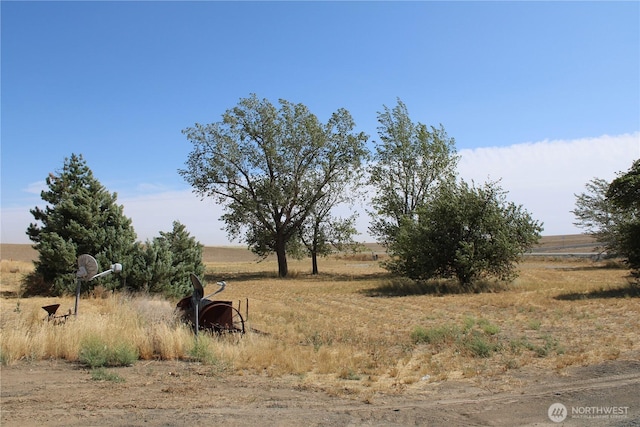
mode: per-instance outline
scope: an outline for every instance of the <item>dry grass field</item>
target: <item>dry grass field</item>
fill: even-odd
[[[97,291],[80,299],[79,314],[59,326],[45,320],[44,305],[61,303],[60,312],[73,308],[74,298],[19,298],[19,281],[31,268],[24,248],[2,246],[0,289],[0,360],[5,367],[27,362],[62,360],[77,362],[88,343],[96,342],[109,349],[131,348],[140,364],[177,361],[198,365],[205,376],[282,378],[294,378],[298,387],[320,390],[332,396],[352,396],[362,401],[372,401],[376,395],[411,393],[429,386],[461,381],[471,386],[506,392],[526,383],[522,372],[546,372],[562,377],[570,368],[592,366],[608,361],[637,360],[640,353],[640,312],[637,290],[629,286],[628,271],[587,259],[529,258],[520,265],[520,277],[506,289],[496,292],[469,294],[441,294],[427,288],[418,288],[393,279],[367,253],[356,256],[334,256],[320,260],[320,276],[310,276],[310,260],[290,261],[290,278],[276,278],[277,266],[273,258],[260,262],[242,248],[206,248],[204,256],[207,269],[203,282],[210,283],[204,293],[214,292],[216,280],[226,280],[228,285],[220,299],[242,301],[242,315],[248,299],[247,335],[215,337],[203,335],[197,342],[189,330],[174,319],[175,302],[148,295],[111,294]]]

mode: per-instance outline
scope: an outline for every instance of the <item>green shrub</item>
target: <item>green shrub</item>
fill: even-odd
[[[107,362],[109,366],[129,366],[133,364],[139,358],[139,354],[137,350],[133,345],[123,342],[118,344],[114,348],[110,349]]]
[[[411,337],[414,343],[418,344],[423,343],[436,345],[440,345],[456,340],[460,334],[458,326],[446,324],[444,325],[428,329],[418,326],[411,333]]]
[[[92,336],[85,339],[81,344],[79,355],[79,361],[84,364],[92,368],[101,367],[106,365],[107,361],[108,350],[106,345],[103,340],[98,337]]]
[[[84,364],[92,368],[108,366],[128,366],[132,364],[138,359],[139,355],[137,349],[130,344],[123,342],[119,343],[111,348],[99,337],[95,336],[91,336],[82,341],[79,353],[79,361]]]
[[[500,328],[498,326],[491,323],[487,320],[485,319],[481,319],[478,321],[478,325],[486,335],[495,335],[499,333],[500,332]]]
[[[490,357],[494,352],[499,351],[502,347],[497,336],[500,330],[498,326],[492,324],[488,321],[483,319],[477,321],[472,317],[465,317],[462,330],[457,325],[447,324],[428,329],[420,326],[415,327],[411,333],[411,339],[416,344],[429,344],[434,346],[438,351],[447,345],[455,347],[459,352],[468,352],[474,357]]]
[[[478,332],[475,332],[465,337],[463,344],[464,346],[474,357],[487,358],[491,356],[493,352],[497,351],[499,349],[499,345],[488,340],[486,336]]]
[[[189,350],[188,355],[194,360],[206,365],[213,365],[217,364],[218,360],[213,351],[210,345],[210,341],[205,339],[195,338],[192,346]]]
[[[101,381],[120,382],[124,382],[124,378],[115,373],[108,371],[102,367],[96,368],[91,371],[91,379],[95,381]]]

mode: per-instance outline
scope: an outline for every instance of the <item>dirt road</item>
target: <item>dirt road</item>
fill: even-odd
[[[245,426],[345,426],[352,425],[389,426],[426,425],[435,426],[480,425],[484,426],[561,425],[552,421],[547,414],[551,404],[562,403],[567,411],[563,426],[640,426],[640,362],[635,354],[628,357],[594,366],[567,369],[562,372],[538,372],[524,368],[513,373],[509,377],[495,379],[495,389],[490,380],[480,385],[471,381],[419,382],[391,394],[350,395],[346,390],[326,390],[300,377],[270,378],[265,376],[218,374],[209,367],[194,363],[171,361],[141,361],[130,367],[107,370],[119,374],[123,382],[93,380],[89,371],[77,364],[62,361],[26,362],[0,368],[1,390],[1,426],[195,426],[206,425]]]

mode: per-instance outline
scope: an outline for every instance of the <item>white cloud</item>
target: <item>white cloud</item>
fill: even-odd
[[[610,181],[616,177],[616,173],[627,171],[631,166],[633,160],[640,158],[640,132],[616,136],[606,136],[565,141],[560,140],[518,144],[506,147],[492,147],[464,150],[460,151],[459,175],[467,181],[473,180],[477,183],[501,179],[501,187],[508,192],[508,200],[521,205],[538,220],[544,222],[544,235],[570,234],[582,232],[572,224],[575,220],[571,211],[575,206],[575,195],[585,191],[585,184],[595,177]]]
[[[169,191],[167,186],[162,184],[148,183],[141,183],[136,186],[136,191],[140,193],[144,193],[146,194],[153,193],[157,193],[165,191]]]
[[[132,223],[139,240],[143,241],[158,236],[160,231],[172,231],[172,222],[176,220],[184,224],[191,235],[197,240],[206,245],[222,245],[231,244],[222,229],[224,224],[217,219],[223,214],[222,206],[217,205],[210,199],[201,200],[189,190],[184,191],[172,191],[157,193],[141,196],[118,199],[118,203],[124,206],[124,214],[132,219]]]
[[[501,179],[501,187],[508,192],[508,200],[522,205],[538,220],[544,222],[544,235],[570,234],[581,232],[573,224],[574,218],[570,212],[575,206],[575,194],[583,192],[588,181],[595,177],[612,180],[618,172],[628,171],[634,159],[640,158],[640,132],[630,134],[564,141],[560,140],[518,144],[506,147],[494,147],[460,150],[459,174],[464,179],[478,183]],[[189,190],[181,191],[156,191],[152,185],[152,194],[119,198],[118,203],[124,205],[124,214],[131,218],[139,240],[143,241],[158,236],[159,231],[170,231],[174,220],[180,221],[197,240],[206,245],[242,244],[238,242],[229,242],[219,218],[223,212],[222,206],[217,205],[210,199],[201,200]],[[35,204],[24,208],[2,208],[1,229],[1,241],[9,243],[30,243],[24,232],[33,219],[29,211]],[[348,216],[354,211],[360,213],[356,226],[361,234],[357,239],[371,241],[367,231],[369,219],[362,204],[352,208],[342,207],[336,215]],[[34,183],[30,188],[38,187]]]
[[[28,184],[28,185],[24,190],[26,193],[40,195],[42,191],[47,190],[48,188],[46,182],[47,181],[41,180],[43,181],[39,181]]]

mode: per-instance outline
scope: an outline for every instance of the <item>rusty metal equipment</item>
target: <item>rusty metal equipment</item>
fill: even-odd
[[[41,307],[48,313],[47,317],[45,318],[48,322],[52,322],[57,325],[58,324],[64,324],[69,316],[71,315],[71,309],[68,313],[61,315],[56,315],[57,311],[61,304],[54,304]]]
[[[209,300],[211,296],[223,291],[226,285],[224,281],[217,283],[220,288],[214,293],[204,296],[204,289],[198,277],[191,272],[190,278],[194,289],[193,294],[180,300],[177,304],[177,308],[180,312],[183,321],[192,325],[196,336],[200,330],[207,331],[219,334],[224,333],[245,333],[245,320],[240,312],[241,304],[238,304],[238,308],[234,307],[232,301]],[[248,299],[245,306],[246,311],[244,315],[248,316]]]

